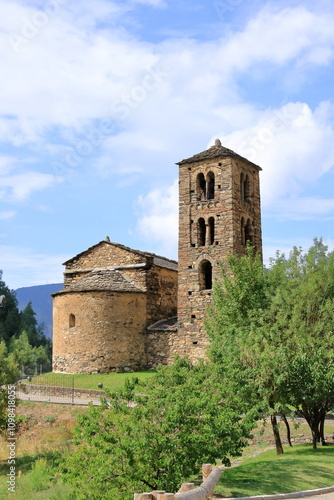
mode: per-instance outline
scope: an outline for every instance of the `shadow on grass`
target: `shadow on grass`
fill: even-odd
[[[26,473],[32,470],[33,466],[35,462],[41,459],[45,459],[49,463],[53,462],[57,463],[57,461],[60,455],[53,451],[46,451],[44,452],[40,452],[33,455],[24,454],[26,455],[16,457],[15,462],[15,466],[17,471],[21,471],[22,473]],[[8,472],[9,465],[6,459],[0,462],[0,475],[6,475]]]

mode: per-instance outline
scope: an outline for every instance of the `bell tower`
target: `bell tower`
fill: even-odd
[[[179,232],[178,311],[179,333],[179,354],[190,356],[191,361],[204,356],[208,341],[203,324],[204,316],[211,301],[212,286],[215,279],[221,277],[218,264],[230,254],[245,255],[247,240],[256,248],[258,252],[262,253],[259,173],[261,168],[233,151],[222,146],[220,140],[216,139],[214,145],[202,152],[177,163],[179,167]]]

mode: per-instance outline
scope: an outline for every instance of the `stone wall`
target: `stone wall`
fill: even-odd
[[[63,293],[54,297],[53,315],[54,329],[53,358],[53,371],[71,373],[107,373],[113,371],[138,370],[145,364],[145,358],[143,334],[146,326],[146,293],[86,292],[78,293]],[[69,321],[70,315],[75,315],[75,326],[71,327]]]
[[[152,266],[147,272],[147,325],[150,325],[161,319],[176,316],[177,312],[177,295],[178,279],[177,271],[157,266]]]
[[[114,244],[107,242],[101,242],[66,262],[66,269],[64,273],[64,285],[65,287],[80,278],[85,274],[97,268],[101,268],[123,266],[132,266],[142,264],[146,265],[148,260],[145,255],[132,251],[121,245]],[[140,275],[133,274],[134,277],[138,277],[140,283]]]

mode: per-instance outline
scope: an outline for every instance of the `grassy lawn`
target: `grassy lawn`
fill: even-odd
[[[286,493],[326,487],[334,485],[334,444],[313,450],[311,445],[300,445],[290,448],[284,447],[284,455],[277,456],[275,449],[265,452],[253,458],[249,458],[236,467],[225,470],[215,492],[228,497],[237,497]]]
[[[81,374],[73,375],[54,373],[48,373],[38,376],[32,378],[31,382],[32,384],[60,386],[65,387],[72,387],[72,381],[74,381],[74,387],[77,388],[94,389],[98,390],[98,384],[103,383],[103,389],[106,388],[110,390],[115,390],[123,387],[125,380],[132,377],[137,377],[141,380],[144,380],[152,376],[155,372],[151,371],[143,371],[145,372],[125,373],[95,374]]]

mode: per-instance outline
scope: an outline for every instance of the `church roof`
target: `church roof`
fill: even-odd
[[[118,243],[111,242],[107,236],[106,239],[101,241],[98,243],[81,252],[73,257],[64,262],[63,265],[67,265],[88,253],[92,250],[99,246],[103,244],[107,244],[113,246],[115,246],[131,253],[142,256],[145,258],[153,258],[154,264],[160,267],[165,267],[165,268],[177,270],[178,269],[178,265],[177,261],[172,260],[162,256],[157,255],[153,253],[136,250],[132,249],[128,247]]]
[[[210,148],[191,157],[183,160],[177,163],[177,165],[183,165],[181,164],[200,162],[204,160],[215,158],[227,157],[231,157],[245,161],[257,169],[262,170],[260,167],[247,159],[239,155],[232,150],[222,146],[220,140],[216,138],[214,145],[210,147]]]
[[[126,276],[117,270],[111,269],[94,269],[94,270],[85,275],[59,292],[56,292],[53,296],[64,293],[73,292],[102,291],[125,292],[142,292],[146,291],[138,286]]]

